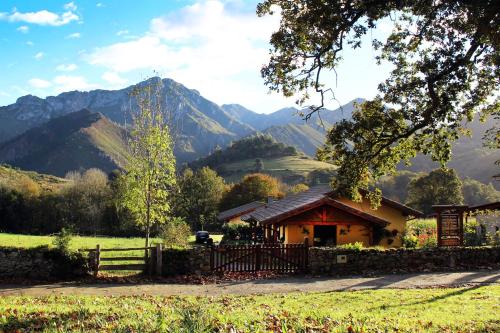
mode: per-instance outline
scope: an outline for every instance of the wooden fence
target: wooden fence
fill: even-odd
[[[271,244],[247,245],[225,246],[213,246],[210,259],[211,269],[215,271],[247,272],[264,271],[291,272],[304,271],[308,265],[308,246],[304,244],[276,244]]]
[[[162,245],[158,244],[154,247],[130,248],[125,248],[103,249],[99,244],[93,249],[82,249],[79,251],[88,252],[89,266],[95,276],[97,276],[100,271],[131,271],[138,270],[152,274],[161,275],[162,271]],[[104,254],[114,252],[124,252],[126,251],[144,251],[144,255],[140,256],[104,256]],[[108,262],[119,262],[121,261],[126,262],[135,261],[140,263],[110,264]]]

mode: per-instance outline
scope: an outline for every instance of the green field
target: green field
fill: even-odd
[[[148,296],[132,297],[56,296],[44,297],[9,296],[0,299],[0,332],[29,332],[33,331],[50,332],[252,332],[498,332],[500,328],[500,286],[479,287],[447,289],[379,290],[318,293],[299,293],[253,296],[197,297],[152,297]]]
[[[271,158],[262,158],[264,166],[263,173],[266,173],[276,177],[283,178],[298,176],[307,177],[310,172],[317,170],[335,170],[334,166],[330,164],[308,158],[304,156],[285,156],[287,157]],[[254,171],[255,167],[255,159],[249,159],[232,163],[224,164],[224,168],[230,173],[228,176],[223,176],[226,180],[234,182],[238,181],[245,175]]]
[[[82,249],[88,249],[95,248],[98,243],[103,249],[122,248],[140,248],[145,246],[145,238],[131,238],[109,237],[96,237],[74,236],[70,243],[70,248],[75,251]],[[40,246],[46,246],[53,247],[54,236],[47,236],[27,235],[0,233],[0,246],[5,247],[28,248],[32,248]],[[130,250],[132,251],[108,252],[103,252],[103,257],[143,256],[143,250]],[[116,262],[111,260],[108,264],[125,264],[138,263],[140,262],[124,261]],[[211,235],[215,242],[219,242],[222,239],[222,235]],[[162,242],[161,238],[154,238],[150,241],[153,244]],[[195,237],[191,235],[190,242],[194,243]],[[127,271],[126,274],[132,273]]]

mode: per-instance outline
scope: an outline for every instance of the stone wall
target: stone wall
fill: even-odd
[[[369,249],[357,251],[329,248],[311,247],[309,251],[309,269],[312,274],[345,275],[351,275],[377,273],[419,272],[461,270],[489,268],[500,268],[500,248],[485,247],[469,248],[446,248],[424,249],[395,249],[381,250]]]
[[[210,247],[202,246],[195,246],[191,248],[182,249],[168,248],[163,250],[162,254],[163,268],[163,276],[196,274],[197,275],[210,273]]]
[[[84,257],[77,253],[69,255],[62,253],[55,249],[50,249],[46,247],[39,247],[30,249],[8,248],[4,248],[0,247],[0,279],[13,279],[48,280],[72,279],[85,276],[88,272],[87,263]]]

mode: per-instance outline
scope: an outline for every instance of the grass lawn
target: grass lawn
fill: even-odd
[[[98,237],[74,236],[70,243],[70,248],[74,250],[95,248],[98,243],[103,249],[116,248],[137,248],[144,247],[145,238]],[[6,247],[27,248],[31,248],[41,246],[53,246],[53,236],[47,236],[27,235],[0,233],[0,246]],[[144,250],[131,250],[133,251],[109,252],[103,252],[102,257],[143,256]],[[136,264],[141,262],[134,261],[121,261],[119,262],[111,261],[106,264]],[[211,235],[215,242],[219,242],[222,238],[222,235]],[[117,272],[120,275],[134,273],[127,271]],[[158,238],[154,238],[151,243],[163,242]],[[190,236],[190,242],[194,243],[196,237]]]
[[[252,296],[198,297],[108,297],[74,296],[31,297],[11,296],[0,299],[0,332],[38,331],[51,332],[110,332],[323,332],[500,332],[500,286],[484,286],[480,287],[449,289],[380,290],[332,292],[328,293],[300,293]]]

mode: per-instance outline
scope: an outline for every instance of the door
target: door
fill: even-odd
[[[314,225],[314,246],[335,246],[337,243],[337,225]]]

